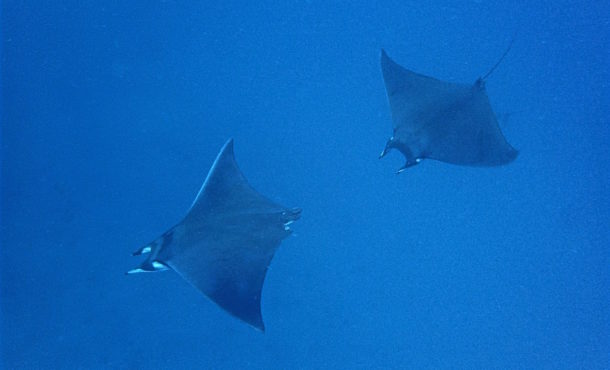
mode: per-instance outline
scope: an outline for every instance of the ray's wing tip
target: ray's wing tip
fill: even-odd
[[[384,79],[385,82],[386,80],[386,88],[387,86],[387,79],[391,77],[394,72],[396,71],[397,67],[399,67],[395,61],[389,57],[385,50],[382,47],[381,52],[380,63],[382,72]]]
[[[251,324],[255,329],[264,334],[265,332],[265,326],[263,322],[261,320],[259,323]]]
[[[520,151],[514,148],[510,148],[512,149],[509,154],[509,162],[513,162],[519,155]]]
[[[381,48],[381,56],[380,54],[381,64],[386,63],[390,60],[391,60],[387,54],[387,53],[384,48]]]
[[[265,325],[262,316],[259,311],[259,314],[255,317],[244,317],[237,315],[235,315],[239,320],[247,324],[247,325],[264,334],[265,332]],[[259,306],[259,310],[260,312],[260,308]]]
[[[218,160],[222,158],[234,158],[234,142],[233,138],[229,138],[222,147],[217,157],[217,161]]]
[[[223,153],[227,151],[233,152],[234,142],[234,140],[231,136],[225,143],[221,151]]]

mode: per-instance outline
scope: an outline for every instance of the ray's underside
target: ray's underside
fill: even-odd
[[[397,64],[382,49],[381,58],[381,66],[393,122],[393,133],[380,157],[382,157],[391,149],[397,149],[405,156],[406,162],[399,172],[418,163],[424,159],[432,159],[457,165],[480,166],[496,166],[509,163],[516,158],[517,152],[506,140],[500,129],[486,92],[484,80],[479,78],[473,85],[446,82],[413,72]]]
[[[267,269],[280,242],[291,233],[289,225],[300,217],[301,210],[297,208],[288,209],[269,200],[251,187],[237,166],[233,152],[233,141],[229,140],[221,150],[193,204],[183,220],[154,241],[136,251],[134,255],[147,254],[147,258],[139,267],[129,272],[155,271],[172,269],[226,311],[258,329],[265,330],[260,309],[261,293]]]

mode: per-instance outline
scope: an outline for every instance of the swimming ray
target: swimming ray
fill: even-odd
[[[458,165],[481,166],[494,166],[506,164],[514,160],[518,153],[506,140],[501,131],[487,95],[484,81],[498,65],[508,51],[508,48],[501,59],[483,78],[479,78],[473,85],[447,82],[413,72],[397,64],[382,49],[381,58],[381,67],[391,110],[393,125],[393,134],[380,156],[385,156],[390,149],[397,149],[406,157],[406,164],[399,169],[399,173],[425,159],[432,159]]]
[[[297,208],[288,209],[266,198],[251,187],[239,169],[234,158],[232,138],[223,147],[212,166],[206,179],[191,207],[182,221],[164,233],[156,240],[137,250],[134,255],[147,254],[147,258],[139,267],[128,272],[132,273],[172,269],[222,308],[234,316],[262,331],[264,327],[260,307],[261,293],[267,269],[281,241],[291,233],[289,225],[300,217],[301,210]]]

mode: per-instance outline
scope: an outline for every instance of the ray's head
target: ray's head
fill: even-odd
[[[163,248],[171,243],[173,239],[173,229],[170,230],[154,241],[140,248],[132,253],[134,256],[145,255],[147,256],[146,260],[138,267],[127,272],[127,274],[131,274],[145,272],[150,272],[163,271],[168,269],[167,265],[163,262],[162,262],[159,254]]]

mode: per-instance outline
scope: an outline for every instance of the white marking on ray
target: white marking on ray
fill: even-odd
[[[138,268],[130,270],[126,273],[129,274],[133,274],[137,273],[150,272],[145,270],[144,270],[140,268]]]

